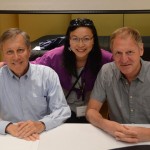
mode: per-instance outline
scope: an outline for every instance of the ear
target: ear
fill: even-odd
[[[143,56],[144,52],[144,44],[142,42],[139,46],[140,52],[140,56]]]
[[[29,48],[28,47],[29,52],[29,56],[31,56],[31,50],[32,52],[31,48],[31,44]]]

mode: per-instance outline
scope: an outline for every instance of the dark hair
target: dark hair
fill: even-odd
[[[83,19],[78,18],[70,21],[70,24],[67,30],[66,35],[64,50],[63,62],[65,67],[70,74],[76,77],[77,77],[76,60],[75,53],[67,49],[70,47],[70,33],[77,29],[77,28],[82,27],[87,27],[92,31],[94,40],[94,44],[92,49],[89,54],[88,57],[86,64],[87,67],[87,64],[89,68],[93,74],[97,74],[100,68],[101,64],[101,53],[99,44],[98,37],[96,29],[92,20],[83,18]]]

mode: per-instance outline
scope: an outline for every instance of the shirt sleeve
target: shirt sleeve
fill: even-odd
[[[8,124],[10,124],[12,122],[0,120],[0,134],[6,135],[5,134],[7,133],[5,131]]]
[[[106,66],[109,66],[105,64],[106,65],[103,65],[100,71],[97,76],[97,78],[94,85],[92,92],[90,97],[93,99],[95,99],[103,103],[106,99],[106,89],[105,85],[109,84],[107,82],[108,79],[106,77],[107,73],[108,75],[107,71]]]
[[[60,125],[67,119],[71,116],[71,111],[69,106],[66,101],[62,88],[60,84],[60,82],[57,74],[52,69],[52,73],[51,71],[48,79],[47,86],[47,87],[51,86],[52,87],[48,90],[48,94],[47,97],[49,102],[49,106],[50,114],[46,116],[42,119],[39,121],[41,121],[45,124],[46,128],[46,130],[49,130],[56,127]]]

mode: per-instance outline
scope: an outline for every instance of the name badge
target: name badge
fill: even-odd
[[[85,114],[87,106],[78,106],[80,107],[76,107],[76,115],[77,117],[81,117],[85,116]]]

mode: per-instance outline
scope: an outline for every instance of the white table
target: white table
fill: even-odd
[[[39,141],[31,142],[33,141],[27,141],[14,137],[10,135],[0,135],[0,150],[37,150],[38,148]]]
[[[19,139],[16,138],[9,135],[4,136],[0,134],[0,147],[1,147],[6,150],[106,150],[114,148],[129,146],[134,145],[149,144],[150,146],[150,142],[141,143],[135,144],[130,144],[118,141],[117,141],[112,137],[106,133],[90,124],[64,124],[54,129],[47,132],[42,133],[40,136],[40,140],[35,142],[30,142]],[[150,125],[142,125],[140,126],[150,127]]]
[[[41,135],[41,137],[39,145],[38,150],[106,150],[114,148],[128,146],[132,145],[134,144],[129,144],[122,142],[117,141],[112,137],[106,133],[99,129],[95,127],[90,124],[64,124],[50,131],[46,132]],[[141,144],[150,144],[150,142],[146,142],[144,143],[138,143]]]

